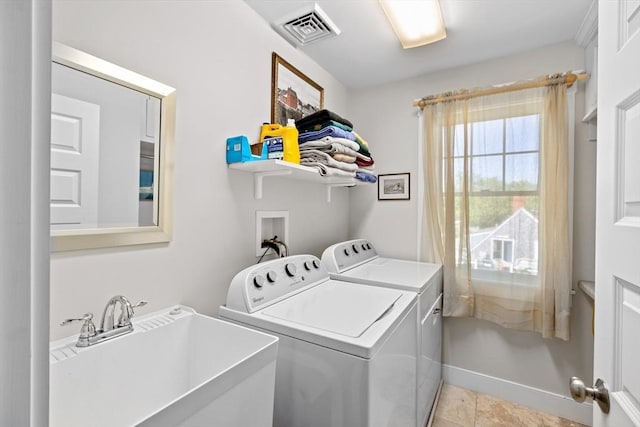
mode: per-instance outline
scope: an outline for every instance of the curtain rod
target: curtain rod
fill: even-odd
[[[557,75],[550,77],[517,83],[514,83],[502,86],[462,92],[449,92],[436,95],[432,95],[424,97],[417,101],[413,101],[413,106],[423,109],[427,105],[435,104],[447,101],[455,100],[470,99],[475,97],[492,95],[514,91],[558,84],[565,84],[570,88],[577,80],[585,80],[589,78],[589,75],[585,73],[574,74],[569,72],[568,74],[559,76]]]

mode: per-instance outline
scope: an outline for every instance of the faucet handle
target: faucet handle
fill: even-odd
[[[81,330],[78,338],[77,347],[85,347],[89,345],[89,338],[96,336],[96,329],[94,324],[92,320],[93,318],[93,313],[85,313],[82,318],[72,318],[63,320],[60,324],[62,326],[75,322],[79,321],[84,322],[81,328]]]
[[[130,311],[130,312],[127,313],[127,321],[130,322],[134,315],[134,310],[132,309],[144,306],[148,304],[148,301],[144,300],[142,300],[134,304],[129,307]],[[120,321],[121,323],[122,321],[122,315]]]
[[[126,299],[126,303],[127,304],[123,305],[121,313],[117,324],[119,327],[126,326],[131,324],[131,320],[134,315],[134,308],[141,307],[149,303],[147,300],[142,300],[132,305]]]
[[[93,317],[93,313],[86,313],[80,318],[71,318],[63,320],[60,324],[62,326],[66,325],[73,322],[81,321],[88,322],[92,322]]]

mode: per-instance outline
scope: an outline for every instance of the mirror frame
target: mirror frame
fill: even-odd
[[[157,209],[153,211],[157,219],[157,225],[151,226],[99,228],[64,230],[51,230],[51,251],[53,252],[163,243],[171,241],[172,233],[172,211],[173,190],[175,114],[175,89],[171,87],[86,53],[57,42],[53,42],[52,61],[160,99],[160,121],[159,156],[157,176],[157,190],[154,196],[157,201]]]

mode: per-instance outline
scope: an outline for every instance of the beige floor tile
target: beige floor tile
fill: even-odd
[[[542,418],[544,427],[587,427],[582,424],[552,415],[544,413],[540,413]]]
[[[448,425],[444,424],[443,427],[474,427],[474,423],[476,408],[476,392],[445,384],[442,389],[436,410],[435,417],[442,423],[446,422],[453,423]]]
[[[543,423],[541,417],[536,411],[502,400],[498,399],[482,394],[478,394],[477,404],[476,421],[475,427],[542,427]]]
[[[450,385],[444,384],[438,402],[434,419],[431,427],[588,427],[581,424],[552,415],[537,411],[527,407]]]
[[[440,418],[436,417],[433,421],[431,427],[464,427],[466,426],[457,423]]]
[[[569,420],[561,418],[560,417],[560,422],[559,427],[587,427],[589,426],[579,423]]]

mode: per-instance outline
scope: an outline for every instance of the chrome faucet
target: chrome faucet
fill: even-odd
[[[105,307],[100,327],[101,331],[109,331],[114,329],[131,327],[131,320],[134,315],[133,307],[139,307],[147,304],[147,301],[141,301],[134,306],[127,298],[121,295],[118,295],[111,298]],[[114,324],[114,317],[115,309],[117,304],[120,304],[121,310],[117,324]]]
[[[74,319],[67,319],[61,322],[62,326],[77,321],[84,321],[76,346],[81,347],[86,347],[133,331],[133,327],[131,320],[134,315],[134,308],[146,305],[147,301],[141,301],[134,305],[125,297],[120,294],[111,298],[105,307],[100,325],[100,329],[96,330],[93,320],[93,313],[86,313],[82,318]],[[115,310],[117,305],[120,305],[120,314],[117,323],[114,322]]]

